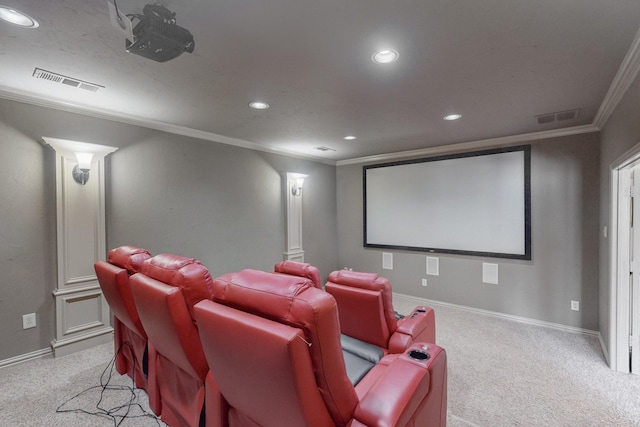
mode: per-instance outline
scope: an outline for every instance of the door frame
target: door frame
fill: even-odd
[[[628,180],[630,170],[634,164],[640,160],[640,142],[611,163],[610,169],[610,243],[609,247],[610,257],[610,284],[609,349],[609,362],[612,369],[620,372],[629,373],[629,328],[630,316],[628,290],[630,249],[629,245],[630,223],[629,211],[630,198],[623,195],[625,184]]]

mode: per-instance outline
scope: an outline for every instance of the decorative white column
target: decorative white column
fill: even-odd
[[[286,246],[283,256],[283,260],[291,260],[300,262],[304,262],[304,251],[302,247],[302,211],[303,181],[308,175],[297,173],[286,172],[286,186],[285,190],[286,206],[286,234],[285,238]]]
[[[43,137],[44,141],[56,151],[56,160],[57,283],[53,292],[56,306],[56,335],[51,344],[54,356],[61,356],[111,341],[113,329],[110,325],[110,311],[102,293],[93,266],[96,261],[106,259],[104,157],[118,149],[113,147],[59,139]],[[92,153],[90,164],[79,165],[79,156],[75,153]],[[80,166],[83,170],[75,167]]]

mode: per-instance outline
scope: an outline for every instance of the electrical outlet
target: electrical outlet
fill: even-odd
[[[428,279],[424,278],[422,280],[422,285],[423,287],[427,287],[427,280]]]
[[[579,311],[579,301],[576,301],[572,300],[571,303],[571,310],[575,311]]]
[[[23,329],[27,329],[36,327],[36,314],[34,313],[29,313],[31,314],[27,314],[23,315]]]

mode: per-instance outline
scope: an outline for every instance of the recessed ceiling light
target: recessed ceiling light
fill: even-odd
[[[5,6],[0,5],[0,19],[13,24],[26,28],[37,28],[39,25],[37,21],[26,14],[18,10]]]
[[[351,135],[347,135],[349,136],[346,136],[342,139],[349,140],[354,140],[358,137]]]
[[[463,116],[460,114],[449,114],[451,115],[444,116],[443,119],[449,121],[457,120],[461,118]]]
[[[269,104],[265,103],[266,102],[255,101],[248,104],[251,108],[258,109],[267,109],[269,108]]]
[[[372,60],[377,63],[384,64],[393,62],[397,60],[400,54],[396,51],[391,49],[386,49],[375,52],[372,56]]]

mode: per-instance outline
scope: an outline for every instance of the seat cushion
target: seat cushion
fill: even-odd
[[[381,360],[384,355],[383,350],[379,347],[367,343],[341,334],[341,342],[348,378],[354,386]]]
[[[379,362],[384,355],[384,351],[379,347],[354,338],[345,335],[341,335],[341,344],[343,351],[347,351],[356,356],[375,364]]]

